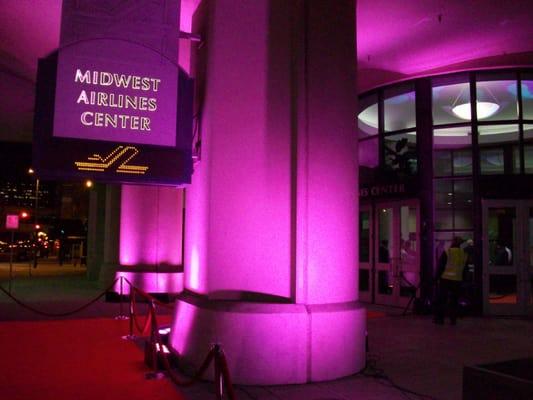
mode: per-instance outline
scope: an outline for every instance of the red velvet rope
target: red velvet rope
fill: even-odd
[[[151,321],[152,315],[150,307],[145,318],[144,325],[141,326],[138,320],[136,305],[136,300],[135,296],[137,289],[133,287],[130,290],[130,294],[131,314],[130,318],[132,318],[137,329],[142,335],[146,334]]]
[[[157,322],[154,308],[151,308],[151,312],[153,313],[152,318],[153,327],[152,332],[153,335],[151,343],[152,346],[158,345],[161,351],[160,352],[164,368],[167,372],[170,378],[176,385],[181,386],[189,386],[195,383],[201,379],[204,374],[215,357],[215,348],[213,347],[209,352],[204,360],[204,361],[194,376],[190,380],[186,381],[182,381],[176,374],[171,367],[168,358],[167,354],[163,350],[163,345],[161,337],[159,330],[157,326]]]
[[[37,314],[49,317],[64,317],[72,315],[81,311],[93,304],[101,298],[115,285],[118,280],[118,278],[113,281],[113,283],[107,287],[104,291],[94,298],[87,303],[73,310],[67,312],[57,313],[48,312],[36,309],[28,305],[15,297],[1,286],[0,287],[0,291],[4,293],[16,303],[24,308]]]

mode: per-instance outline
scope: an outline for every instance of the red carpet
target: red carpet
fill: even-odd
[[[110,319],[86,319],[76,320],[21,322],[0,322],[0,398],[8,400],[62,400],[66,399],[89,400],[123,399],[128,400],[179,400],[184,398],[169,380],[146,380],[144,376],[149,370],[144,364],[142,350],[132,342],[120,338],[128,332],[128,321],[121,321]]]
[[[386,313],[379,311],[377,311],[367,310],[367,319],[371,319],[385,317],[386,315]]]

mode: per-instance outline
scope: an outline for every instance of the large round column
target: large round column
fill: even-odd
[[[355,119],[357,112],[355,81],[355,4],[354,0],[322,1],[217,0],[203,2],[194,19],[193,26],[205,39],[197,54],[197,81],[200,86],[202,151],[194,172],[192,185],[187,189],[185,247],[185,293],[177,303],[170,344],[186,361],[198,367],[212,342],[219,342],[227,355],[234,382],[248,384],[274,384],[329,380],[354,373],[364,367],[365,311],[357,302],[357,216],[358,212]]]

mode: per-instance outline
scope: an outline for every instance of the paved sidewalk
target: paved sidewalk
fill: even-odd
[[[368,319],[369,343],[369,370],[364,373],[329,382],[298,385],[248,387],[244,386],[237,386],[238,400],[258,399],[263,400],[350,400],[358,399],[373,400],[419,399],[460,400],[462,396],[462,374],[464,366],[529,357],[533,357],[533,343],[530,338],[533,333],[533,321],[521,320],[486,318],[467,318],[459,321],[457,326],[438,326],[433,324],[430,317],[423,317],[410,315],[403,317],[399,314],[401,310],[373,306],[369,308],[388,311],[388,316]],[[203,383],[199,386],[181,389],[188,400],[214,400],[214,390],[211,383]],[[420,396],[406,392],[392,386],[392,382],[404,388],[428,396]],[[384,374],[393,381],[369,376],[369,375]]]

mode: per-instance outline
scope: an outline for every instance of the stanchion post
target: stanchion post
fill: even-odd
[[[228,368],[226,356],[221,348],[219,348],[218,356],[220,364],[220,368],[222,375],[222,380],[225,387],[222,388],[226,390],[227,396],[229,400],[235,400],[236,398]],[[222,395],[223,393],[222,389],[221,391]]]
[[[114,319],[123,320],[128,319],[128,316],[124,315],[123,310],[123,298],[122,300],[123,294],[123,280],[124,278],[121,274],[120,276],[120,280],[119,287],[120,285],[119,294],[119,315]],[[131,287],[130,290],[131,292]]]
[[[133,332],[134,326],[133,328],[134,319],[133,296],[135,295],[134,290],[134,289],[130,283],[128,281],[129,287],[129,316],[125,318],[129,318],[129,331],[128,335],[122,336],[122,339],[129,340],[134,340],[136,337]]]
[[[152,359],[153,372],[151,374],[147,374],[147,379],[160,379],[165,376],[163,372],[159,370],[159,358],[158,351],[163,352],[163,348],[157,348],[161,345],[157,339],[159,334],[158,331],[158,327],[155,321],[155,304],[153,299],[151,299],[149,304],[150,310],[149,314],[151,317],[151,322],[150,320],[151,328],[150,343]]]
[[[220,344],[214,344],[214,380],[216,399],[221,400],[223,399],[223,386],[222,373],[220,353]]]
[[[133,329],[133,322],[134,315],[133,304],[133,300],[132,295],[134,295],[133,292],[132,288],[130,286],[130,293],[129,298],[130,296],[129,311],[129,336],[130,338],[134,338]]]
[[[124,315],[123,312],[123,275],[121,275],[120,278],[120,289],[119,308],[119,313],[121,317]]]
[[[13,258],[14,238],[14,231],[12,231],[11,234],[11,238],[10,255],[10,259],[9,278],[9,282],[8,289],[9,294],[11,294],[12,286],[12,276],[13,262]]]

